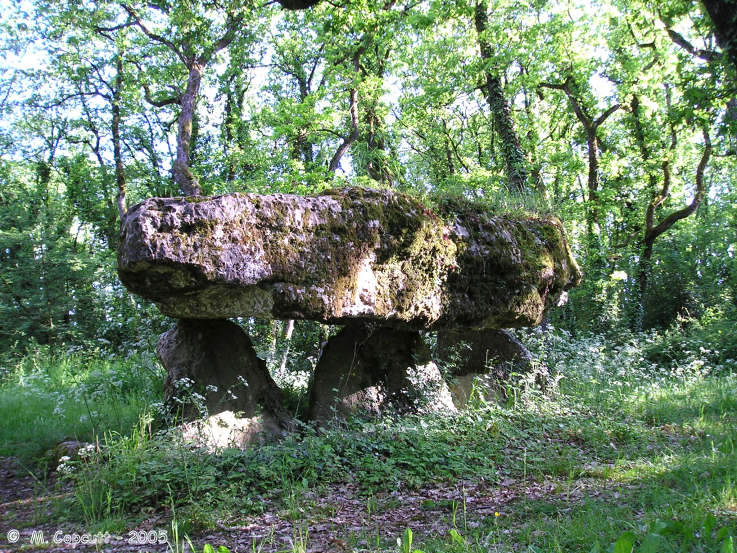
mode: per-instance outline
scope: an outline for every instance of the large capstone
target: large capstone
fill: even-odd
[[[325,421],[335,416],[344,416],[348,414],[380,415],[386,412],[438,412],[455,410],[448,387],[435,363],[431,361],[429,351],[418,331],[394,329],[369,325],[348,325],[324,345],[310,388],[309,417],[314,420]]]
[[[211,319],[244,316],[289,319],[310,319],[333,324],[372,323],[406,329],[469,328],[506,328],[539,324],[547,309],[559,302],[567,289],[579,283],[580,272],[567,244],[560,222],[553,218],[493,216],[474,207],[450,203],[435,213],[410,197],[390,190],[347,188],[315,196],[234,194],[207,198],[151,198],[133,207],[123,219],[118,261],[121,280],[132,292],[155,301],[163,313],[179,318]]]

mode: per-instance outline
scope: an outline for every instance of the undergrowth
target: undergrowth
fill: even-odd
[[[163,380],[163,371],[150,355],[133,355],[123,358],[111,355],[95,355],[76,353],[51,355],[47,350],[42,349],[21,359],[6,358],[0,362],[0,455],[12,455],[27,463],[44,460],[43,453],[60,442],[67,440],[92,441],[108,432],[127,434],[135,427],[142,414],[150,410],[152,403],[160,399]]]
[[[180,530],[192,535],[217,528],[220,520],[235,524],[263,511],[280,510],[309,527],[329,515],[311,505],[310,496],[330,498],[332,488],[350,482],[366,500],[369,513],[378,506],[376,498],[391,491],[410,493],[427,486],[453,487],[455,482],[481,482],[489,491],[512,482],[519,497],[494,514],[464,516],[463,523],[454,505],[451,529],[446,535],[428,534],[416,526],[410,550],[429,552],[544,551],[729,551],[737,529],[737,367],[726,340],[712,342],[697,330],[683,336],[678,355],[665,362],[660,355],[673,350],[676,338],[671,335],[591,336],[575,338],[560,330],[547,335],[532,331],[520,336],[551,371],[554,384],[544,392],[532,386],[510,386],[507,404],[489,403],[481,393],[473,395],[468,409],[458,414],[345,421],[321,430],[304,423],[275,442],[243,450],[229,449],[212,452],[180,442],[175,431],[157,430],[149,423],[155,413],[161,376],[152,364],[137,357],[114,361],[74,358],[51,367],[31,359],[7,372],[0,393],[2,454],[40,452],[62,436],[97,437],[100,450],[65,466],[76,492],[62,501],[67,517],[100,528],[130,524],[148,512],[175,512]],[[371,534],[355,537],[355,550],[391,551],[406,544],[405,536]],[[524,490],[538,482],[550,483],[555,494],[536,496]],[[47,430],[33,437],[36,421],[49,421]],[[96,411],[95,422],[84,419]]]

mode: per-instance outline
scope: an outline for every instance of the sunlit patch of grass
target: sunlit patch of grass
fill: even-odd
[[[0,385],[0,455],[14,455],[28,462],[63,440],[91,441],[107,432],[114,431],[125,435],[136,425],[140,416],[161,395],[162,372],[150,358],[138,356],[122,359],[113,359],[81,354],[74,354],[56,357],[41,355],[30,356],[12,366],[4,365],[2,372],[4,378]]]
[[[11,393],[18,388],[31,390],[27,415],[9,415],[31,441],[44,442],[52,437],[31,438],[29,421],[50,410],[45,400],[66,394],[100,406],[100,412],[113,413],[114,396],[133,408],[125,417],[100,418],[97,428],[106,428],[102,454],[93,464],[78,463],[72,476],[78,493],[68,512],[99,525],[166,503],[175,507],[187,532],[208,531],[218,519],[236,520],[268,510],[299,524],[334,516],[339,506],[312,505],[315,490],[329,495],[334,488],[349,481],[366,500],[366,508],[376,518],[401,507],[401,495],[391,503],[370,502],[382,489],[413,491],[471,479],[494,491],[500,482],[512,481],[516,496],[499,517],[470,515],[456,537],[424,535],[420,527],[415,534],[416,547],[424,551],[591,551],[597,542],[602,552],[616,541],[634,539],[637,546],[662,541],[660,550],[714,551],[735,531],[737,495],[737,435],[737,376],[690,360],[682,366],[658,367],[647,361],[637,337],[617,345],[597,336],[572,339],[563,332],[541,341],[537,355],[558,377],[557,386],[543,391],[523,384],[510,388],[510,401],[503,405],[478,400],[459,415],[387,417],[379,420],[350,420],[320,431],[306,424],[277,442],[251,449],[212,453],[185,446],[170,435],[131,430],[139,404],[129,398],[142,396],[148,385],[137,385],[136,361],[96,365],[88,360],[18,374],[23,377],[0,388],[0,411],[18,410]],[[84,401],[62,401],[57,431],[66,424],[80,435],[96,430],[79,423],[85,412]],[[130,397],[116,389],[106,392],[103,375],[116,379],[122,371],[133,374]],[[391,550],[392,536],[381,536],[376,550]],[[549,491],[539,492],[541,482],[550,483]],[[455,512],[459,519],[461,499],[456,499]]]
[[[714,507],[718,510],[723,510],[737,517],[737,486],[734,479],[730,478],[729,477],[717,499],[717,503]]]

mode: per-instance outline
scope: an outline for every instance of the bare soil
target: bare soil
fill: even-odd
[[[495,528],[495,523],[510,514],[521,500],[535,500],[553,503],[558,513],[573,508],[587,496],[617,495],[602,488],[603,481],[583,479],[568,484],[551,481],[540,482],[505,479],[498,483],[459,481],[446,485],[429,486],[416,490],[389,490],[366,497],[354,484],[343,484],[320,490],[304,491],[285,508],[284,502],[268,506],[260,515],[236,516],[217,521],[214,530],[199,532],[189,536],[199,553],[205,543],[227,546],[234,553],[249,552],[302,551],[306,553],[356,551],[395,550],[397,538],[410,526],[418,543],[426,537],[445,537],[454,526],[461,532],[481,526]],[[111,537],[109,543],[98,545],[66,543],[54,543],[54,537],[81,535],[89,531],[83,524],[64,521],[63,504],[72,498],[73,490],[53,473],[45,480],[39,480],[12,458],[0,458],[0,552],[39,551],[104,551],[113,553],[166,552],[171,550],[167,544],[140,544],[140,531],[166,531],[171,542],[171,513],[166,509],[148,514],[136,527]],[[18,530],[17,542],[9,543],[9,531]],[[42,531],[46,544],[37,543]],[[491,544],[495,533],[491,531],[487,538]]]

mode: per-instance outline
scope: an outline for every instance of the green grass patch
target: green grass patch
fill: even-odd
[[[160,401],[163,372],[150,357],[134,356],[123,359],[111,357],[89,356],[78,353],[60,356],[39,353],[14,361],[5,361],[0,366],[0,455],[17,457],[24,462],[37,459],[50,448],[64,440],[94,441],[110,431],[126,436],[137,425],[140,417],[155,401]]]
[[[321,430],[305,424],[276,442],[243,450],[228,449],[212,453],[180,442],[176,433],[151,426],[152,398],[159,398],[160,374],[139,359],[114,362],[75,359],[65,364],[16,368],[0,389],[0,409],[16,422],[2,418],[2,437],[9,436],[17,425],[30,443],[24,451],[39,451],[62,436],[101,436],[101,453],[71,463],[75,493],[64,501],[66,516],[100,528],[117,527],[167,506],[184,534],[216,529],[218,520],[239,521],[272,510],[305,527],[336,514],[342,507],[333,494],[341,485],[350,484],[365,501],[365,512],[384,517],[403,508],[402,496],[472,481],[492,495],[511,485],[515,499],[500,504],[498,515],[466,509],[466,494],[418,503],[418,512],[438,510],[449,523],[447,536],[425,532],[421,523],[406,522],[414,532],[410,549],[427,552],[546,551],[602,552],[607,551],[729,551],[737,529],[737,378],[728,365],[694,362],[693,356],[662,368],[647,357],[648,337],[629,337],[617,344],[597,335],[575,339],[560,331],[537,344],[537,356],[551,368],[556,385],[545,391],[523,386],[511,388],[507,405],[485,402],[481,396],[472,398],[469,409],[456,415],[389,417],[378,420],[349,420]],[[365,534],[342,537],[359,548],[370,542],[376,551],[394,551],[405,535],[389,535],[368,527]],[[32,422],[60,407],[62,413],[43,435],[33,435]],[[27,413],[18,412],[17,389],[29,396]],[[93,410],[103,414],[93,426],[82,416]],[[19,441],[3,441],[4,451],[17,453]],[[111,379],[126,376],[127,394]],[[385,490],[398,490],[400,495],[384,496]]]

